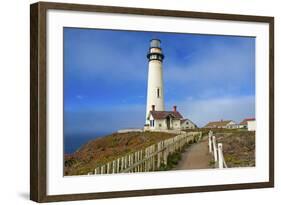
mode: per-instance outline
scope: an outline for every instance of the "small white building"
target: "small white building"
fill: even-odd
[[[249,127],[249,123],[250,125],[250,129],[254,129],[255,131],[255,118],[246,118],[241,122],[239,124],[239,128],[244,128],[249,130],[250,132]]]
[[[181,121],[181,129],[183,130],[190,129],[194,129],[198,127],[190,120],[188,119],[181,119],[180,123]]]
[[[233,129],[237,128],[237,124],[234,121],[230,120],[219,120],[221,121],[217,121],[209,122],[206,126],[205,124],[204,128],[222,128]]]
[[[156,111],[154,105],[152,105],[152,108],[148,116],[149,124],[146,125],[145,130],[156,131],[176,130],[181,131],[179,130],[195,128],[196,126],[194,123],[187,119],[183,119],[182,115],[177,111],[177,107],[175,106],[174,105],[173,111]]]
[[[247,121],[247,125],[248,131],[256,131],[256,120],[249,120],[251,121]]]

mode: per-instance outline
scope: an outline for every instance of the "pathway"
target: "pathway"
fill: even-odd
[[[203,140],[197,143],[192,145],[188,148],[186,150],[182,155],[182,159],[180,160],[178,164],[174,169],[175,170],[197,169],[211,168],[209,166],[210,159],[211,160],[212,159],[210,153],[209,155],[208,146],[208,139],[206,136]]]

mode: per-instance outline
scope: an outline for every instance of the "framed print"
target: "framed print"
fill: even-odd
[[[30,52],[31,72],[30,91],[31,95],[30,114],[31,123],[30,146],[30,199],[39,202],[44,202],[138,196],[274,187],[274,17],[164,10],[39,2],[31,5],[30,22]]]

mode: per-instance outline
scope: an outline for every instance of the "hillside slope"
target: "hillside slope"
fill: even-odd
[[[92,171],[95,167],[105,163],[114,159],[118,157],[144,148],[150,145],[174,136],[177,134],[164,133],[156,132],[131,132],[129,133],[114,133],[110,135],[95,139],[90,141],[84,145],[74,153],[69,155],[64,155],[64,175],[83,175],[88,173]]]

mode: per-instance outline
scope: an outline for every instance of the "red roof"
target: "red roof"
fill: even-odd
[[[176,119],[181,119],[183,118],[181,114],[177,111],[150,111],[150,112],[154,119],[164,119],[168,117],[169,115]]]
[[[255,118],[246,118],[241,122],[238,124],[243,125],[247,125],[247,122],[250,121],[255,121]]]

